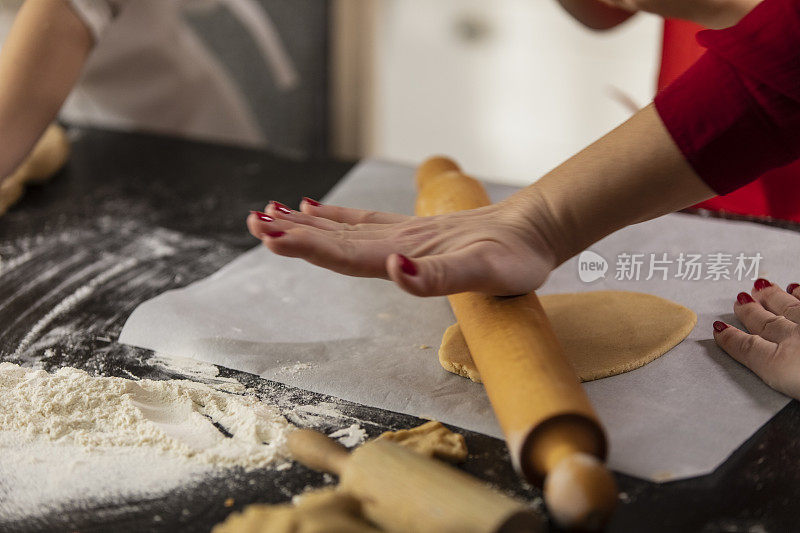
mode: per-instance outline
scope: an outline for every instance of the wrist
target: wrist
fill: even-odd
[[[608,235],[626,226],[669,213],[713,196],[713,191],[696,175],[667,131],[651,104],[622,125],[568,160],[533,184],[509,199],[510,210],[515,209],[526,221],[535,239],[542,239],[553,254],[555,267]]]
[[[566,229],[554,211],[554,207],[548,200],[542,189],[534,184],[515,194],[499,204],[503,214],[512,225],[522,228],[528,243],[531,247],[540,250],[540,254],[551,270],[555,268],[578,252],[575,248],[574,239],[570,238]]]

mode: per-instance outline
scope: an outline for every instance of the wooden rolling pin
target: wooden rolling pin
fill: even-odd
[[[448,297],[482,380],[498,421],[504,433],[514,465],[528,480],[544,488],[544,498],[552,517],[564,528],[597,529],[605,523],[616,505],[617,493],[613,477],[603,464],[607,449],[604,431],[554,333],[535,293],[513,297],[497,297],[472,292],[452,295]],[[463,174],[455,163],[447,158],[438,157],[427,160],[419,167],[416,175],[417,193],[416,215],[428,216],[482,207],[490,204],[490,199],[479,182]]]
[[[304,429],[289,434],[288,443],[294,458],[311,468],[339,475],[341,489],[361,500],[365,516],[386,531],[409,533],[530,533],[543,531],[543,519],[522,503],[501,494],[468,475],[442,462],[418,454],[392,442],[384,441],[369,441],[351,453],[338,443],[315,431]]]

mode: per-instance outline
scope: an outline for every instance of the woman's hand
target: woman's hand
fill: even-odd
[[[311,263],[346,275],[391,279],[406,291],[419,296],[435,296],[467,291],[479,291],[497,295],[510,295],[526,293],[538,288],[557,264],[556,256],[543,229],[545,225],[517,207],[513,199],[480,209],[432,217],[416,217],[323,205],[305,198],[299,212],[272,201],[263,213],[254,212],[246,219],[250,232],[278,255],[301,258]]]
[[[632,118],[531,185],[502,202],[479,209],[429,217],[415,217],[326,206],[305,198],[299,212],[274,202],[268,205],[265,213],[252,213],[247,220],[249,231],[276,254],[304,259],[311,263],[347,275],[391,279],[407,291],[421,297],[475,291],[498,295],[524,294],[539,287],[555,267],[617,229],[677,210],[713,196],[713,192],[697,177],[669,135],[651,104]]]
[[[750,335],[721,321],[714,322],[714,336],[716,343],[735,359],[752,370],[769,386],[791,397],[800,399],[800,289],[797,283],[790,284],[785,291],[763,279],[759,279],[755,283],[751,294],[743,292],[738,295],[734,308],[735,315],[749,329]]]

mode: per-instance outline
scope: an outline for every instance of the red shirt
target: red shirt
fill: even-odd
[[[692,46],[690,36],[700,27],[676,21],[666,21],[661,75],[655,105],[666,127],[695,171],[718,193],[726,194],[752,181],[767,170],[782,166],[800,157],[800,0],[765,0],[734,27],[723,30],[699,32],[696,40],[708,51],[682,75],[677,74],[703,50]],[[768,173],[757,181],[733,193],[706,202],[700,206],[748,214],[800,220],[800,163]]]

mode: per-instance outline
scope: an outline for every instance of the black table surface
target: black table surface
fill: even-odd
[[[209,275],[256,243],[243,227],[247,210],[260,209],[271,199],[296,207],[301,196],[321,197],[352,167],[352,163],[330,160],[291,160],[264,152],[155,136],[73,128],[73,154],[68,166],[48,184],[30,187],[22,202],[0,220],[0,359],[25,364],[37,362],[50,371],[63,366],[79,367],[94,375],[164,379],[177,377],[166,369],[146,364],[153,352],[116,343],[125,319],[138,304],[168,289],[179,287]],[[723,465],[710,475],[687,480],[658,484],[619,474],[620,504],[608,531],[800,531],[800,405],[794,400],[738,449]],[[309,486],[323,486],[332,480],[297,465],[285,471],[247,472],[236,468],[155,501],[131,501],[117,507],[86,502],[23,520],[0,517],[1,531],[207,531],[231,512],[254,502],[282,502]],[[521,483],[510,467],[506,446],[501,440],[454,428],[465,435],[471,454],[463,469],[540,507],[540,491]],[[408,428],[423,422],[415,417],[339,401],[339,410],[359,423],[372,437],[388,429]],[[300,397],[304,403],[331,399],[221,367],[221,374],[238,380],[266,399]],[[173,253],[143,255],[104,276],[106,272],[141,252],[131,244],[152,233],[169,241]],[[93,290],[79,292],[87,283]]]

